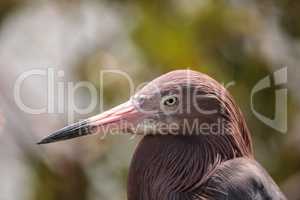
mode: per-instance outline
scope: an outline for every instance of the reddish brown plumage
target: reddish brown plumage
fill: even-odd
[[[204,74],[189,70],[178,70],[166,74],[150,82],[129,101],[109,111],[62,129],[39,142],[46,143],[73,138],[92,133],[95,127],[107,127],[111,125],[119,125],[124,121],[133,125],[120,130],[137,134],[145,135],[137,148],[131,162],[128,180],[128,200],[189,200],[212,199],[233,199],[237,200],[252,199],[260,200],[265,199],[285,199],[281,192],[271,178],[253,158],[251,136],[242,113],[227,90],[221,84]],[[190,129],[195,121],[201,125]],[[170,125],[174,124],[178,125],[174,130]],[[170,128],[161,128],[161,124],[166,125]],[[210,128],[202,130],[202,125]],[[152,121],[150,128],[148,120]],[[136,128],[140,126],[147,129]],[[222,126],[217,126],[221,122]]]
[[[187,108],[180,115],[191,120],[196,117],[206,119],[202,121],[214,123],[217,118],[221,118],[226,121],[228,130],[224,133],[217,134],[200,134],[195,132],[190,135],[175,135],[165,135],[145,136],[139,145],[132,160],[129,176],[128,189],[128,199],[131,200],[173,199],[170,197],[176,193],[181,194],[200,194],[204,188],[206,180],[222,162],[239,157],[252,157],[252,150],[251,137],[243,116],[233,99],[226,89],[220,84],[206,75],[197,72],[186,70],[178,70],[164,75],[153,81],[140,92],[140,94],[148,94],[153,92],[153,85],[159,87],[161,93],[174,90],[178,90],[178,87],[185,88],[184,95],[189,90],[191,94],[195,92],[210,96],[209,102],[198,102],[202,105],[210,104],[221,108],[218,113],[210,116],[203,116],[203,113],[199,113],[191,107],[191,113],[187,113]],[[189,119],[188,115],[194,117]]]

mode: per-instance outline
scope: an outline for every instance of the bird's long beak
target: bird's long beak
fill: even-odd
[[[100,114],[82,121],[70,125],[55,132],[49,136],[41,140],[38,144],[43,144],[55,142],[74,138],[90,134],[97,133],[108,132],[114,129],[114,131],[126,132],[130,132],[133,127],[141,120],[146,116],[146,114],[138,110],[131,101],[127,101],[129,102],[124,103],[109,110]]]

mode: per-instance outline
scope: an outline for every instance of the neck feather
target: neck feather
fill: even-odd
[[[239,157],[247,156],[240,148],[232,136],[233,135],[224,135],[220,136],[214,135],[197,135],[183,136],[166,135],[162,136],[145,136],[139,144],[133,157],[130,169],[128,181],[128,200],[147,200],[172,199],[169,195],[175,195],[181,193],[199,193],[203,184],[208,176],[215,170],[217,165],[224,161]]]

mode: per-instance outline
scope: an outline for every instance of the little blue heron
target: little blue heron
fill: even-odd
[[[190,70],[176,70],[163,75],[150,82],[126,102],[110,110],[103,113],[66,127],[52,134],[39,142],[39,144],[49,143],[95,133],[107,132],[118,126],[118,132],[124,132],[143,136],[133,156],[129,170],[127,192],[128,200],[191,200],[214,199],[229,199],[238,200],[253,199],[257,200],[286,199],[276,184],[264,169],[254,158],[250,133],[242,113],[228,91],[220,84],[210,77],[202,73]]]

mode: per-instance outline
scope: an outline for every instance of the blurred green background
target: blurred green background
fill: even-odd
[[[16,104],[14,98],[14,84],[19,75],[28,70],[53,68],[57,71],[64,70],[64,76],[56,76],[56,81],[63,83],[81,81],[90,81],[99,89],[104,86],[103,94],[105,109],[121,103],[129,97],[127,80],[114,75],[107,76],[102,85],[99,81],[99,70],[108,69],[116,69],[124,71],[133,78],[135,84],[139,84],[174,69],[190,68],[206,73],[222,83],[235,82],[229,89],[244,113],[253,137],[256,158],[268,171],[280,186],[289,199],[300,199],[300,137],[299,132],[300,78],[300,1],[294,0],[170,0],[163,1],[129,0],[48,0],[0,0],[0,177],[0,200],[26,199],[31,200],[63,200],[67,199],[82,200],[91,200],[95,199],[110,200],[126,199],[126,179],[130,160],[134,149],[140,138],[129,139],[128,135],[109,136],[103,141],[97,136],[92,136],[46,146],[35,146],[38,140],[68,123],[66,113],[73,109],[67,105],[63,108],[65,112],[46,113],[34,115],[23,112]],[[288,82],[284,87],[288,87],[288,132],[283,134],[269,127],[256,118],[250,107],[250,98],[251,90],[257,82],[282,67],[288,67]],[[25,81],[22,87],[22,96],[27,104],[40,109],[47,103],[47,80],[43,77],[35,77],[31,80]],[[266,117],[274,118],[275,93],[273,87],[262,91],[254,97],[254,108]],[[79,91],[75,97],[76,104],[85,107],[90,102],[90,98],[85,91]],[[85,115],[76,114],[73,120],[79,120],[97,113],[102,109],[98,108]]]

